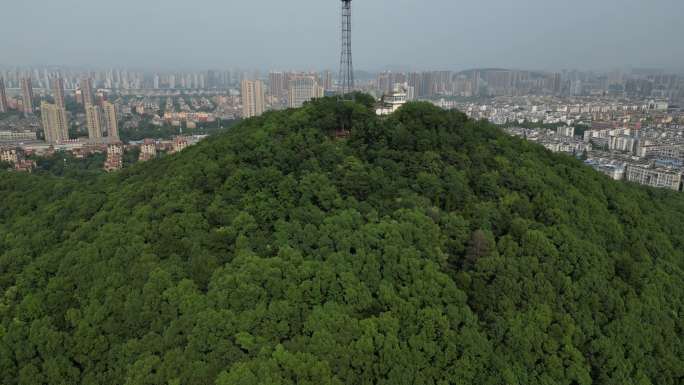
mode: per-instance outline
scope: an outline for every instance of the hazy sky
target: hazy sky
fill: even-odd
[[[59,0],[1,0],[0,5],[0,65],[53,64],[96,66],[133,66],[143,68],[205,68],[252,67],[267,69],[337,69],[339,59],[339,0]],[[356,69],[376,70],[391,67],[423,69],[464,69],[474,67],[497,67],[543,69],[603,69],[633,67],[662,67],[670,69],[684,69],[684,0],[392,0],[353,0],[353,33],[354,64]]]

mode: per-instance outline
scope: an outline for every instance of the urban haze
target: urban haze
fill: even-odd
[[[404,69],[464,69],[482,67],[538,69],[585,69],[646,68],[684,69],[683,22],[684,2],[677,0],[524,0],[520,1],[498,0],[470,1],[436,0],[357,0],[354,5],[354,50],[356,66],[359,70]],[[2,2],[0,17],[0,65],[36,65],[121,66],[158,69],[243,67],[264,69],[283,68],[332,68],[338,64],[339,16],[336,1],[309,0],[285,1],[267,0],[239,1],[197,0],[137,1],[37,0]]]

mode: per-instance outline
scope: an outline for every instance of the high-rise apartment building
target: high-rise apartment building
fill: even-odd
[[[33,98],[34,98],[31,78],[21,78],[22,97],[23,107],[23,111],[25,115],[29,114],[33,114],[34,112]]]
[[[314,76],[306,75],[301,75],[293,78],[289,81],[288,88],[288,103],[290,108],[297,108],[302,106],[306,102],[316,98],[324,97],[324,91],[322,87],[320,87]]]
[[[333,90],[333,79],[332,72],[328,70],[326,70],[323,75],[323,86],[324,90],[328,91]]]
[[[248,118],[261,115],[264,111],[264,106],[265,106],[262,82],[257,80],[253,81],[249,80],[243,80],[241,83],[241,91],[243,110],[243,118]]]
[[[435,73],[434,86],[434,92],[440,95],[450,94],[452,90],[451,85],[450,87],[452,75],[451,71],[438,71]]]
[[[471,80],[472,84],[472,94],[476,96],[481,94],[480,93],[481,81],[480,71],[473,71]]]
[[[42,123],[46,142],[53,144],[67,140],[68,140],[68,124],[67,115],[65,109],[59,107],[55,104],[45,102],[41,102],[41,111]]]
[[[420,73],[417,73],[413,72],[415,73],[409,73],[408,76],[408,86],[413,88],[415,98],[418,98],[423,96],[425,96],[420,93],[424,90],[423,83],[423,79]]]
[[[52,91],[55,103],[59,108],[65,108],[64,97],[64,79],[57,77],[59,78],[52,78],[50,81],[50,87]]]
[[[103,117],[104,124],[111,142],[111,140],[119,141],[118,124],[116,110],[116,106],[112,103],[108,101],[102,103]]]
[[[393,73],[388,71],[377,74],[376,84],[377,82],[377,89],[384,94],[388,94],[393,91],[394,82],[393,81]]]
[[[87,106],[88,105],[93,104],[94,98],[93,99],[92,80],[89,78],[81,78],[79,85],[80,85],[81,97],[83,104]]]
[[[553,92],[556,94],[560,94],[562,89],[562,81],[561,74],[559,73],[554,73],[553,78]]]
[[[4,79],[0,77],[0,113],[3,113],[8,111],[9,109],[8,102],[7,102],[5,86]]]
[[[420,96],[429,98],[434,96],[435,92],[435,74],[432,72],[422,72],[421,75],[422,79],[421,83]]]
[[[286,78],[284,72],[270,72],[269,75],[269,90],[271,96],[279,97],[283,95],[286,89]]]
[[[85,108],[86,112],[86,117],[87,125],[88,129],[89,139],[96,141],[100,140],[102,138],[101,117],[101,112],[100,107],[92,104],[87,104]]]

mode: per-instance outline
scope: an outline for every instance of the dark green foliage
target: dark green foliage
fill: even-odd
[[[5,112],[0,112],[0,120],[3,120],[12,117],[20,117],[24,114],[23,113],[17,110],[9,110]]]
[[[85,179],[93,177],[103,172],[103,166],[106,158],[106,154],[102,153],[91,154],[83,158],[77,158],[67,152],[59,152],[59,151],[49,156],[35,156],[31,158],[36,161],[37,165],[35,172],[42,175],[50,174],[51,175]]]
[[[584,124],[574,124],[574,128],[575,128],[574,132],[575,136],[583,136],[585,131],[589,130],[592,128],[588,125]]]
[[[421,103],[409,104],[388,118],[378,119],[365,104],[323,99],[299,109],[270,113],[244,122],[181,153],[105,175],[99,174],[83,180],[1,172],[0,186],[0,382],[4,384],[329,384],[568,384],[681,384],[684,379],[684,255],[684,199],[680,195],[612,182],[572,158],[552,154],[538,146],[502,134],[496,127]],[[334,139],[339,128],[352,129],[350,138]]]
[[[196,128],[188,128],[183,122],[183,128],[173,126],[166,124],[159,126],[152,124],[150,120],[146,119],[141,123],[139,127],[133,128],[122,127],[119,132],[121,140],[125,142],[138,141],[148,138],[167,139],[172,139],[173,137],[181,134],[186,135],[209,135],[219,133],[228,129],[237,122],[233,120],[228,120],[222,121],[218,120],[213,122],[198,122]]]

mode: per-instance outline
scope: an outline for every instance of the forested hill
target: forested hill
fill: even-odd
[[[669,385],[684,384],[684,199],[678,194],[612,182],[575,160],[507,136],[493,126],[421,103],[408,104],[388,118],[377,118],[362,95],[356,103],[322,99],[298,109],[271,113],[246,121],[179,154],[132,167],[122,172],[81,180],[0,172],[0,384],[38,384],[399,385],[466,384]],[[350,129],[349,137],[335,137],[341,126]]]

